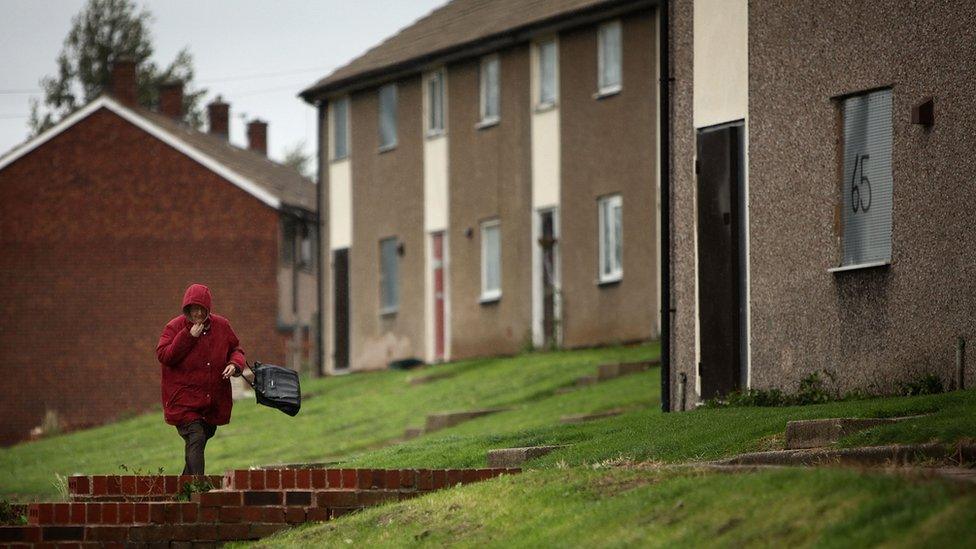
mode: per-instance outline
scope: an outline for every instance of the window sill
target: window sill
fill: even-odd
[[[446,136],[446,131],[442,129],[438,130],[428,130],[425,134],[425,138],[428,140],[434,140]]]
[[[501,298],[501,293],[491,294],[483,295],[478,299],[479,304],[483,305],[487,305],[494,304],[499,302]]]
[[[500,118],[498,117],[493,117],[495,118],[485,119],[479,122],[475,126],[475,130],[481,130],[493,127],[499,124]]]
[[[840,266],[827,269],[828,273],[838,273],[857,270],[861,270],[875,268],[885,268],[890,266],[891,264],[890,260],[883,260],[881,261],[877,261]]]
[[[551,102],[549,103],[545,103],[537,104],[534,109],[534,114],[540,114],[555,110],[557,109],[558,104],[555,102]]]
[[[329,161],[330,164],[337,164],[348,160],[350,155],[346,154],[348,155],[342,157],[336,158],[330,158]]]
[[[395,316],[398,312],[398,308],[390,308],[388,309],[381,309],[380,312],[380,316],[383,317],[391,317]]]
[[[622,86],[618,85],[615,86],[604,88],[593,94],[593,98],[598,100],[614,96],[618,94],[622,91]]]
[[[396,149],[398,143],[394,143],[392,144],[379,147],[378,151],[379,155]]]
[[[600,287],[607,287],[616,285],[622,282],[622,272],[621,274],[605,277],[607,278],[602,278],[597,281],[596,285]]]

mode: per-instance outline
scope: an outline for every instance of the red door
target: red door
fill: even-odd
[[[434,297],[434,357],[436,361],[443,361],[445,353],[445,322],[444,289],[443,246],[443,232],[432,233],[432,261]]]

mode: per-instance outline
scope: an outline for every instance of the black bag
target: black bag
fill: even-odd
[[[290,416],[294,416],[299,412],[301,405],[301,393],[298,373],[288,368],[270,364],[264,364],[256,361],[251,368],[255,375],[255,380],[253,384],[249,383],[255,391],[257,403],[263,405],[278,409]]]

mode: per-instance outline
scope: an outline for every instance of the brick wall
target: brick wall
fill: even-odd
[[[155,359],[154,348],[165,322],[178,314],[183,291],[192,281],[207,284],[214,293],[214,312],[229,317],[250,360],[283,363],[284,356],[275,329],[277,309],[277,213],[241,190],[104,108],[0,171],[0,375],[8,387],[0,401],[0,444],[23,439],[51,408],[70,426],[100,423],[126,413],[158,407],[160,366]]]

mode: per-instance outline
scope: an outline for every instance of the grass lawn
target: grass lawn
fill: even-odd
[[[254,547],[427,546],[488,547],[564,547],[827,546],[976,546],[976,490],[940,481],[920,481],[879,473],[861,473],[849,470],[793,469],[731,474],[697,471],[571,468],[533,471],[435,493],[419,499],[387,505],[327,523],[307,525],[263,540]]]
[[[219,429],[207,449],[208,472],[268,463],[338,460],[346,467],[484,467],[488,448],[564,443],[567,447],[528,464],[524,475],[450,490],[347,517],[326,525],[305,527],[270,542],[315,545],[373,544],[400,545],[455,542],[462,545],[567,545],[722,544],[873,545],[973,541],[975,493],[943,482],[837,470],[785,470],[730,475],[687,470],[610,467],[621,462],[677,462],[718,458],[745,451],[776,447],[788,420],[830,417],[881,417],[929,414],[910,421],[878,427],[840,442],[843,446],[898,442],[953,441],[976,438],[976,391],[917,397],[861,400],[800,407],[703,409],[666,415],[659,411],[659,370],[627,376],[561,394],[555,392],[605,362],[653,359],[659,351],[654,345],[530,354],[517,357],[468,361],[410,371],[388,371],[304,381],[303,389],[309,397],[295,419],[249,402],[237,403],[233,423]],[[0,494],[18,500],[55,498],[54,473],[120,473],[119,467],[176,473],[182,469],[182,441],[157,412],[106,426],[0,450]],[[421,426],[429,412],[505,406],[511,409],[398,444],[394,444],[407,426]],[[577,425],[560,424],[560,416],[613,409],[627,410],[623,415]],[[408,380],[435,372],[450,376],[418,386]]]

